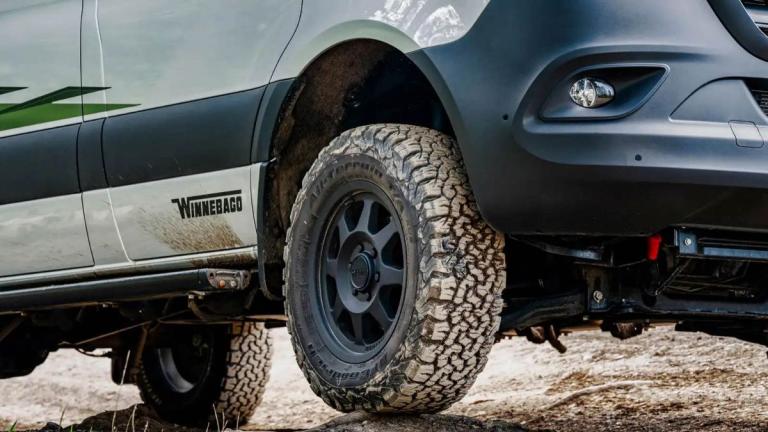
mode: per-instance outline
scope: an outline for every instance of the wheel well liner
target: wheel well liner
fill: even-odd
[[[296,79],[273,82],[266,91],[256,128],[253,153],[254,162],[268,162],[264,178],[264,189],[259,198],[260,212],[257,223],[259,231],[259,258],[263,283],[275,290],[280,286],[280,272],[285,234],[289,224],[290,211],[304,176],[320,151],[335,137],[345,130],[366,124],[381,123],[401,123],[427,127],[455,136],[454,130],[444,105],[434,86],[410,55],[406,55],[390,45],[372,39],[361,39],[345,42],[330,48],[314,59]]]

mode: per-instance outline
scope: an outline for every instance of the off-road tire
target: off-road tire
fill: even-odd
[[[225,420],[228,426],[234,427],[237,422],[241,425],[246,423],[260,403],[269,375],[272,352],[272,342],[268,331],[262,323],[240,322],[227,326],[212,326],[212,353],[205,376],[191,389],[183,393],[174,390],[164,378],[154,350],[145,352],[138,375],[136,379],[143,401],[157,412],[162,418],[180,424],[202,426],[219,423],[220,428]]]
[[[360,127],[343,133],[323,149],[306,175],[292,210],[285,251],[285,305],[292,344],[300,367],[314,392],[333,408],[345,412],[364,410],[371,412],[436,412],[445,409],[463,397],[485,365],[497,331],[502,303],[500,296],[505,284],[504,237],[485,223],[476,206],[456,143],[451,137],[431,129],[405,125],[383,124]],[[329,190],[337,187],[351,176],[358,176],[388,191],[402,219],[406,240],[416,253],[407,258],[408,273],[412,276],[404,289],[412,298],[411,306],[400,315],[401,331],[396,331],[380,354],[365,364],[349,364],[331,356],[317,335],[318,322],[312,321],[304,307],[308,303],[307,288],[312,276],[308,259],[312,247],[308,230],[319,223],[315,210],[327,196]]]

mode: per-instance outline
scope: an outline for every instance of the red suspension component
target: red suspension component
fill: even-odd
[[[662,236],[658,233],[647,238],[647,259],[650,261],[657,261],[662,240]]]

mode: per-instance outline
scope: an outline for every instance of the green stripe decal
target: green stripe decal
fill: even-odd
[[[26,89],[26,87],[0,87],[0,95],[9,93]]]
[[[64,88],[18,104],[0,104],[0,131],[2,131],[56,121],[79,117],[86,115],[122,109],[137,106],[139,104],[109,104],[93,103],[89,104],[69,103],[55,103],[55,102],[109,89],[104,87],[66,87]],[[0,87],[0,95],[24,89],[20,87]]]

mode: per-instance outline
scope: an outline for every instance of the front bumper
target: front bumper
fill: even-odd
[[[768,83],[768,63],[745,50],[728,31],[710,5],[705,0],[581,0],[565,2],[492,0],[482,17],[465,37],[453,43],[411,54],[435,84],[451,118],[480,209],[487,221],[500,231],[518,234],[645,235],[673,225],[768,230],[768,119],[756,102],[749,88]],[[662,77],[632,109],[604,116],[574,112],[556,116],[545,115],[554,92],[575,75],[589,69],[648,67],[663,69]],[[741,126],[749,139],[735,137]]]

